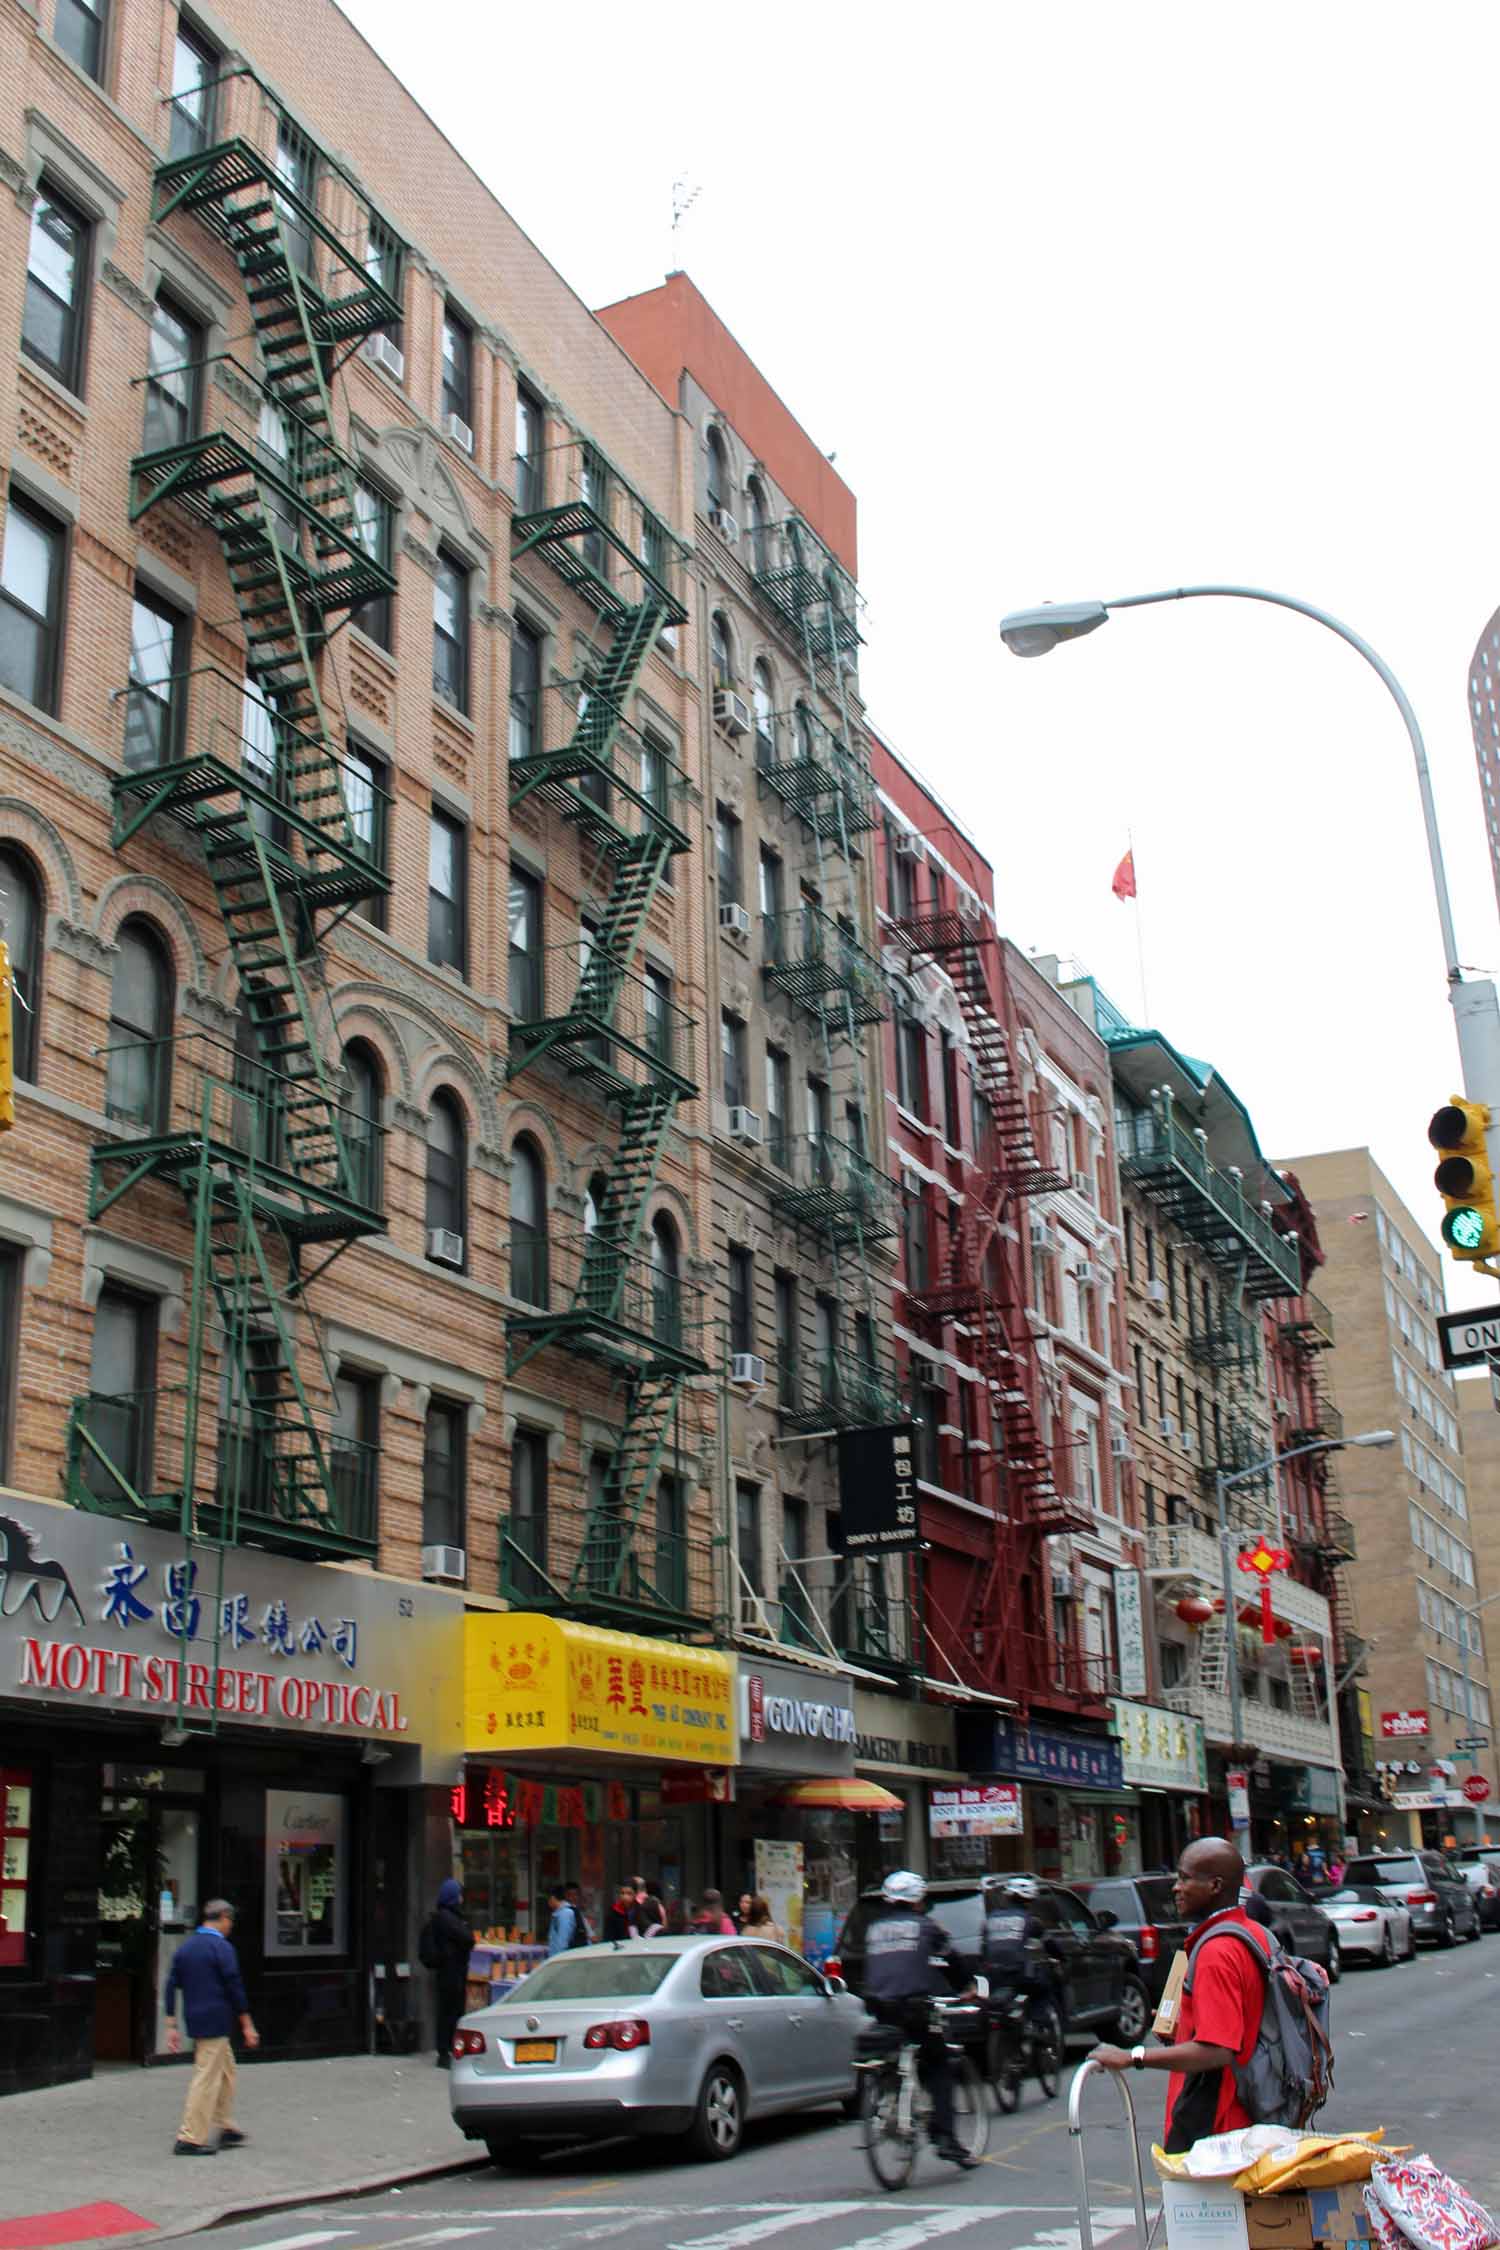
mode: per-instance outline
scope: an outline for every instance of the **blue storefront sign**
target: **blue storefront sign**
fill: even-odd
[[[971,1769],[1054,1786],[1117,1790],[1124,1786],[1120,1744],[1113,1739],[1082,1734],[1063,1728],[1045,1728],[998,1716],[974,1725],[963,1745],[970,1753]]]

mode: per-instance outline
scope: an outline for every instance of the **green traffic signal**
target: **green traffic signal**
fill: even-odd
[[[1434,1113],[1428,1127],[1429,1142],[1440,1153],[1433,1180],[1448,1207],[1440,1228],[1441,1238],[1455,1260],[1472,1263],[1500,1254],[1500,1210],[1497,1206],[1496,1182],[1490,1167],[1486,1136],[1491,1114],[1488,1106],[1456,1095]]]
[[[1448,1212],[1441,1225],[1441,1232],[1444,1240],[1451,1248],[1466,1252],[1473,1252],[1484,1248],[1486,1225],[1485,1215],[1472,1205],[1465,1205]]]

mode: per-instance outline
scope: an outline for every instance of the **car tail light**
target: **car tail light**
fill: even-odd
[[[583,2044],[585,2049],[597,2051],[607,2049],[628,2052],[650,2044],[650,2024],[644,2019],[621,2019],[597,2024],[590,2027],[585,2034]]]
[[[1352,1922],[1359,1923],[1375,1923],[1379,1918],[1377,1911],[1373,1909],[1365,1909],[1350,1915],[1347,1919]]]
[[[452,2054],[456,2058],[481,2054],[486,2051],[486,2039],[482,2032],[470,2029],[457,2031],[452,2042]]]
[[[1409,1891],[1406,1895],[1406,1904],[1411,1905],[1433,1905],[1437,1903],[1435,1894],[1429,1890],[1422,1889]]]
[[[1156,1927],[1148,1924],[1140,1929],[1137,1942],[1139,1957],[1144,1961],[1155,1961],[1160,1955],[1160,1936]]]

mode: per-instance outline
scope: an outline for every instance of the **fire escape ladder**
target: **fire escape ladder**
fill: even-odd
[[[279,1280],[272,1272],[265,1233],[249,1178],[232,1172],[219,1181],[209,1223],[209,1274],[225,1340],[228,1375],[228,1411],[222,1436],[221,1503],[295,1529],[323,1526],[337,1506],[328,1454],[300,1374],[293,1309],[296,1301],[295,1274]]]
[[[568,1590],[570,1599],[581,1606],[618,1605],[629,1610],[657,1609],[670,1613],[684,1605],[671,1600],[663,1566],[669,1559],[659,1551],[654,1563],[647,1559],[645,1533],[648,1510],[657,1493],[660,1472],[684,1378],[680,1370],[648,1366],[628,1379],[625,1419],[619,1442],[611,1456],[600,1493],[588,1515]]]

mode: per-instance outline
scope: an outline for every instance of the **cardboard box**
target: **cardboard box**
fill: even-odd
[[[1158,2038],[1169,2043],[1175,2038],[1181,2007],[1181,1999],[1189,1964],[1188,1952],[1183,1947],[1172,1959],[1153,2024],[1153,2030]]]
[[[1246,2198],[1246,2223],[1250,2250],[1312,2250],[1316,2238],[1306,2191],[1290,2191],[1281,2194],[1251,2195]]]
[[[1224,2183],[1169,2180],[1161,2182],[1167,2250],[1250,2250],[1246,2219],[1246,2196]]]
[[[1368,2243],[1374,2239],[1374,2229],[1365,2200],[1365,2182],[1354,2182],[1331,2187],[1313,2188],[1306,2191],[1315,2241],[1341,2245],[1356,2242]]]

